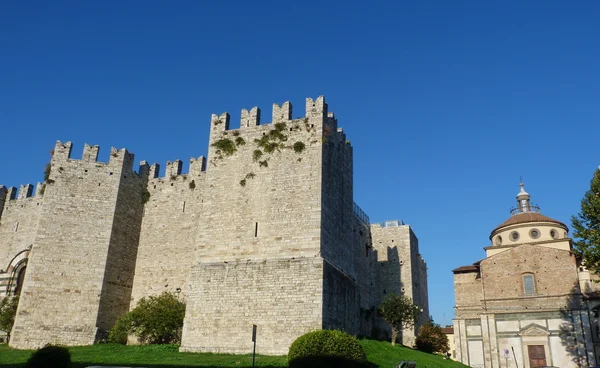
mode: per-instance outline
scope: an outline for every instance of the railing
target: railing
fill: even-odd
[[[360,221],[367,225],[371,225],[370,224],[369,216],[355,203],[353,203],[353,211]]]
[[[510,211],[511,215],[514,215],[520,213],[532,212],[536,213],[540,213],[540,207],[536,205],[527,205],[529,206],[516,207],[511,209]]]
[[[384,222],[378,223],[381,227],[395,227],[405,225],[405,223],[401,220],[389,220]]]

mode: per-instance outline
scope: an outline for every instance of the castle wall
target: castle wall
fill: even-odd
[[[16,275],[14,274],[15,268],[20,261],[27,261],[23,256],[33,244],[38,227],[38,222],[43,202],[43,198],[39,190],[36,196],[33,196],[32,186],[28,185],[21,187],[19,194],[17,194],[16,188],[0,188],[0,206],[2,206],[2,210],[0,210],[0,299],[8,294],[12,295],[16,287]],[[38,188],[42,188],[38,183]]]
[[[252,352],[252,324],[257,325],[257,353],[262,354],[280,355],[287,354],[290,344],[299,336],[307,332],[322,328],[322,302],[324,261],[319,257],[294,259],[268,259],[253,261],[203,263],[194,268],[191,278],[197,282],[192,282],[187,304],[181,351],[221,352],[246,354]]]
[[[188,290],[189,271],[195,259],[195,241],[198,231],[203,231],[205,226],[202,216],[203,192],[205,184],[204,157],[191,160],[189,173],[181,175],[181,161],[168,162],[165,176],[158,179],[158,165],[153,165],[150,171],[150,177],[147,188],[149,197],[144,209],[132,297],[131,309],[143,296],[156,295],[166,291],[180,293],[182,299],[186,297]]]
[[[374,250],[377,255],[377,264],[373,268],[377,282],[372,294],[372,300],[375,306],[379,307],[387,294],[405,295],[412,299],[414,304],[420,306],[423,310],[418,317],[414,327],[403,331],[401,337],[403,345],[413,346],[416,333],[419,327],[428,320],[427,279],[421,272],[425,266],[418,252],[418,240],[408,225],[400,225],[396,222],[390,222],[384,226],[376,224],[371,225],[371,231]],[[378,316],[374,325],[375,338],[384,338],[391,335],[391,329],[388,323]]]
[[[136,210],[125,207],[127,203],[117,206],[117,199],[125,176],[134,176],[131,167],[133,157],[124,150],[112,152],[109,163],[96,162],[98,148],[85,146],[83,160],[70,160],[71,143],[56,143],[50,175],[47,184],[36,237],[34,241],[11,339],[11,346],[18,348],[35,348],[51,343],[70,345],[92,344],[96,339],[99,327],[107,327],[111,322],[103,318],[101,307],[108,308],[118,304],[127,304],[122,300],[127,291],[130,278],[128,265],[136,259],[122,260],[121,255],[133,256],[134,252],[118,251],[119,247],[135,247],[135,244],[117,244],[126,241],[127,235],[112,234],[116,231],[137,231],[133,229],[115,229],[115,212]],[[115,282],[114,278],[124,280],[119,284],[109,286],[108,282]],[[124,219],[136,217],[116,214],[118,218]],[[124,195],[134,197],[128,189]],[[136,198],[141,200],[141,192]]]
[[[281,130],[278,135],[275,124],[253,125],[236,130],[228,130],[229,117],[224,113],[220,118],[213,114],[204,195],[204,230],[198,232],[197,245],[197,259],[202,262],[290,257],[315,257],[320,249],[321,201],[322,121],[299,119],[292,121],[279,121]],[[272,141],[276,146],[271,154],[255,142],[268,135],[277,136],[280,134],[286,138]],[[229,142],[235,144],[231,154],[217,147],[218,142]],[[297,141],[306,145],[302,152],[296,153],[292,147]],[[254,151],[261,151],[261,157],[255,160]],[[235,143],[239,139],[244,141],[240,144]]]
[[[372,336],[373,322],[376,315],[376,308],[372,301],[372,293],[374,282],[372,269],[376,263],[376,257],[371,240],[370,225],[356,216],[354,216],[352,229],[353,231],[353,243],[352,248],[354,252],[354,256],[355,268],[357,276],[356,278],[360,319],[360,326],[358,334],[361,336]]]
[[[148,166],[144,163],[140,166],[139,175],[131,170],[133,163],[133,156],[125,151],[117,154],[123,154],[123,174],[119,185],[113,221],[100,302],[97,323],[100,333],[98,338],[108,338],[108,332],[118,318],[129,310],[135,273],[143,211],[144,193],[147,184]],[[118,152],[113,149],[113,155]]]
[[[142,164],[138,174],[133,171],[133,156],[125,150],[112,150],[108,163],[97,162],[98,146],[85,146],[82,160],[70,159],[71,142],[56,145],[44,194],[27,199],[33,188],[25,186],[21,200],[8,200],[12,195],[0,187],[0,261],[14,265],[29,259],[11,345],[20,348],[35,348],[50,342],[67,345],[90,344],[103,338],[118,317],[134,307],[141,298],[169,290],[187,301],[181,351],[250,353],[252,324],[258,325],[258,353],[285,354],[291,342],[305,332],[322,328],[343,329],[352,334],[371,335],[377,328],[376,310],[386,292],[406,293],[427,312],[426,265],[418,253],[418,241],[408,226],[385,228],[370,227],[368,217],[353,202],[353,150],[322,97],[306,100],[306,116],[292,120],[292,104],[273,105],[272,123],[260,125],[260,109],[242,110],[239,129],[230,129],[230,117],[227,113],[211,118],[208,158],[192,159],[189,173],[181,174],[181,161],[168,162],[164,176],[158,178],[159,166]]]

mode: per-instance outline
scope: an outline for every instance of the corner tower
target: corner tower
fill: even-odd
[[[305,117],[292,119],[292,104],[273,105],[272,123],[260,124],[260,109],[242,110],[240,129],[229,129],[230,118],[227,113],[212,116],[207,167],[204,185],[203,221],[196,240],[196,261],[192,267],[181,351],[244,353],[252,348],[247,335],[255,323],[258,327],[260,352],[268,354],[285,354],[290,343],[305,332],[322,328],[338,328],[357,333],[359,326],[359,309],[352,235],[353,214],[352,179],[352,148],[321,95],[318,99],[307,98]]]
[[[35,237],[32,248],[10,343],[12,347],[23,349],[37,348],[49,343],[69,345],[87,345],[105,337],[117,318],[128,311],[131,294],[143,206],[143,195],[147,180],[148,170],[145,164],[140,167],[139,174],[132,170],[134,155],[124,150],[111,149],[109,163],[97,162],[98,146],[85,145],[82,160],[71,159],[71,142],[57,142],[54,150]]]

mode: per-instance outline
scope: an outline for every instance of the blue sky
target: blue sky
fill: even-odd
[[[569,224],[596,168],[600,163],[600,67],[600,2],[584,1],[571,4],[561,1],[517,1],[497,3],[476,1],[399,1],[395,2],[167,1],[22,1],[0,3],[0,122],[2,126],[0,183],[11,187],[42,180],[43,169],[56,140],[75,142],[74,157],[79,159],[84,142],[101,146],[100,159],[107,160],[110,146],[127,147],[139,161],[160,162],[206,154],[210,114],[229,111],[234,127],[239,124],[239,109],[260,106],[264,121],[269,121],[272,103],[293,102],[295,118],[304,114],[304,98],[324,95],[355,148],[355,200],[375,222],[398,218],[411,225],[419,238],[421,251],[428,264],[431,314],[438,323],[450,323],[454,312],[452,269],[483,258],[490,231],[509,216],[509,208],[514,205],[520,176],[543,213]]]

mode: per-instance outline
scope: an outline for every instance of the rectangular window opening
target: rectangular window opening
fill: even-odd
[[[527,295],[531,295],[535,294],[535,287],[534,276],[532,275],[524,275],[523,278],[524,294]]]

